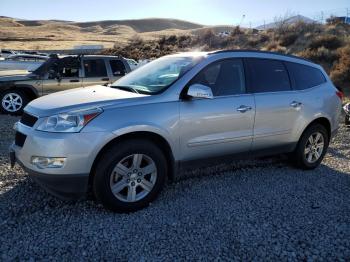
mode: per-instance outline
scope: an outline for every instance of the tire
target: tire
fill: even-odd
[[[0,94],[0,108],[2,113],[13,115],[19,115],[23,113],[23,110],[25,106],[29,103],[29,100],[25,93],[19,90],[6,90],[6,91]]]
[[[350,126],[350,115],[346,115],[345,118],[345,124],[346,126]]]
[[[299,141],[296,149],[294,153],[294,158],[296,166],[299,168],[306,170],[314,169],[319,166],[323,159],[327,151],[329,143],[329,138],[328,133],[326,129],[323,125],[319,124],[313,124],[306,129],[302,135]],[[316,141],[313,145],[310,143],[310,139],[311,135],[314,137],[312,141]],[[322,143],[323,139],[323,146],[322,151],[319,150]],[[318,135],[323,136],[319,138],[318,143],[317,142]],[[310,162],[310,154],[312,155]],[[318,148],[317,143],[319,146]]]
[[[141,209],[149,205],[157,196],[163,187],[167,176],[167,162],[162,150],[150,141],[139,139],[131,139],[116,144],[103,153],[96,167],[93,182],[93,191],[97,200],[103,204],[106,208],[115,212],[133,212]]]

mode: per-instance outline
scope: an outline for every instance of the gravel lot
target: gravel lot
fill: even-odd
[[[168,185],[159,198],[148,208],[132,214],[115,214],[107,211],[92,201],[64,202],[49,195],[29,179],[18,165],[13,170],[8,167],[7,149],[13,137],[12,125],[18,118],[1,115],[0,123],[0,260],[83,260],[183,260],[192,259],[211,260],[215,259],[228,260],[350,260],[350,130],[342,126],[339,134],[333,142],[323,163],[317,170],[305,172],[293,168],[284,160],[280,158],[251,161],[241,164],[224,165],[188,172],[186,178]]]

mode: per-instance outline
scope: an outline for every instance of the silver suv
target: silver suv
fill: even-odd
[[[341,94],[334,86],[321,66],[297,57],[265,52],[245,51],[219,51],[208,53],[183,53],[160,58],[136,70],[120,79],[110,86],[95,86],[60,92],[34,100],[26,106],[21,120],[15,125],[16,133],[15,141],[10,150],[11,164],[18,163],[41,185],[54,195],[66,198],[81,197],[91,190],[99,201],[107,208],[120,212],[134,211],[146,206],[157,197],[167,178],[174,179],[184,163],[202,159],[221,159],[225,156],[264,155],[269,154],[290,153],[298,167],[305,169],[315,169],[322,160],[332,137],[338,128],[338,121],[341,110]]]

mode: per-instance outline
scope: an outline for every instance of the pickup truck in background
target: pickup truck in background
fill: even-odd
[[[3,60],[0,61],[0,71],[5,70],[22,70],[33,71],[39,67],[46,61],[50,58],[47,56],[36,55],[28,54],[16,54],[7,57]]]
[[[24,107],[28,103],[39,96],[74,88],[96,85],[100,85],[112,83],[131,71],[130,66],[124,58],[115,56],[87,55],[82,56],[63,56],[65,57],[52,56],[38,68],[32,72],[15,70],[11,71],[0,71],[0,110],[4,113],[17,115],[22,113]]]

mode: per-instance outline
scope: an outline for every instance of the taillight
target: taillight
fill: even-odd
[[[341,99],[339,100],[343,100],[344,96],[343,92],[342,92],[338,90],[337,92],[336,90],[336,95]]]

